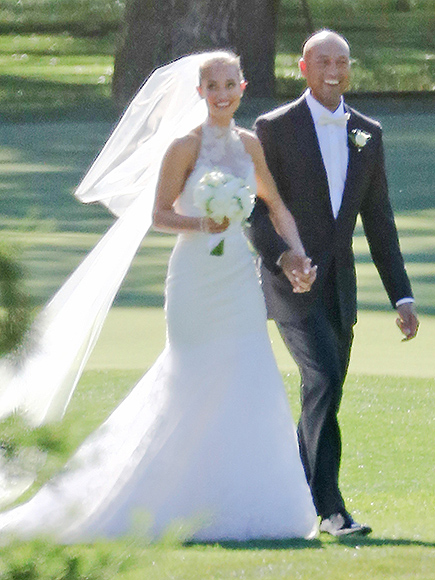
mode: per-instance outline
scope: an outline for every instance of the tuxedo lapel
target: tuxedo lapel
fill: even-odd
[[[346,179],[344,188],[342,201],[338,215],[337,220],[342,216],[346,214],[346,209],[352,198],[355,193],[357,184],[362,171],[364,167],[364,156],[360,150],[359,152],[357,147],[349,143],[348,147],[349,149],[348,167],[347,168]],[[351,131],[357,128],[357,121],[356,117],[349,108],[345,104],[345,110],[351,114],[347,126],[347,132],[350,136]]]
[[[304,98],[297,109],[294,121],[299,148],[302,155],[307,164],[311,164],[313,170],[324,182],[327,187],[327,176],[313,120],[305,98]]]

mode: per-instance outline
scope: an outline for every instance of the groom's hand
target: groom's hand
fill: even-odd
[[[310,258],[309,258],[304,254],[297,254],[288,249],[281,255],[280,265],[284,273],[289,280],[293,287],[293,292],[298,293],[302,293],[310,291],[312,285],[316,278],[317,272],[317,266],[313,266]]]
[[[396,309],[398,316],[396,320],[397,325],[405,336],[404,341],[409,340],[415,337],[417,333],[419,326],[419,321],[416,312],[415,304],[411,302],[399,305]]]

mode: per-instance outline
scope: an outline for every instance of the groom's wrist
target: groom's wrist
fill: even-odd
[[[282,262],[284,255],[287,250],[285,250],[285,251],[281,253],[275,263],[280,269],[282,266]]]
[[[415,303],[415,299],[411,297],[406,297],[399,300],[395,303],[395,307],[397,308],[403,304],[410,303]]]

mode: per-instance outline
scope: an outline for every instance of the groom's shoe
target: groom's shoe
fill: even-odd
[[[372,532],[372,530],[369,526],[357,523],[353,519],[346,511],[342,513],[337,513],[332,515],[328,518],[322,519],[319,528],[321,532],[325,532],[337,537],[355,534],[360,535],[366,535]]]

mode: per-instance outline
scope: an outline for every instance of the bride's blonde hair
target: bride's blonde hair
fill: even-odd
[[[217,63],[222,64],[233,65],[237,68],[239,72],[240,80],[243,81],[244,77],[243,72],[241,68],[240,57],[231,51],[221,50],[223,51],[216,51],[204,54],[204,59],[199,68],[199,85],[202,81],[205,76],[206,76],[208,71],[213,65]]]

